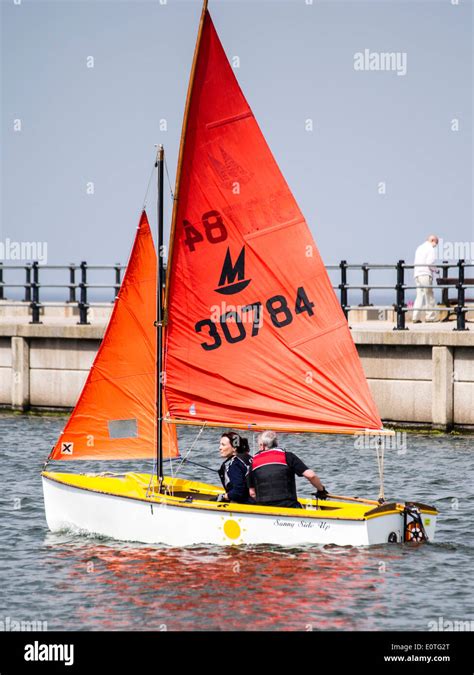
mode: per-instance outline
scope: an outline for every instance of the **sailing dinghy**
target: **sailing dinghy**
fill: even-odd
[[[344,316],[306,222],[269,149],[225,55],[205,3],[202,12],[184,115],[165,283],[163,257],[156,254],[146,212],[142,213],[130,259],[106,332],[76,406],[48,459],[66,461],[156,458],[156,474],[62,473],[45,469],[42,474],[47,524],[52,531],[69,530],[125,540],[181,546],[197,544],[315,544],[366,545],[434,539],[437,509],[418,503],[384,502],[382,489],[379,500],[340,497],[301,499],[303,510],[215,501],[223,488],[163,474],[163,459],[179,457],[176,425],[317,433],[372,434],[379,437],[393,432],[384,430]],[[163,251],[163,151],[161,147],[157,159],[159,195],[158,246]]]

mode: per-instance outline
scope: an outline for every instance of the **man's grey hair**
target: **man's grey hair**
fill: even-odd
[[[258,439],[258,443],[269,449],[273,448],[278,447],[278,442],[277,435],[274,431],[268,430],[259,434]]]

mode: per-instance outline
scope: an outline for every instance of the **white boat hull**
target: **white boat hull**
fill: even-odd
[[[279,515],[242,512],[238,504],[226,506],[225,510],[179,506],[87,490],[43,477],[43,483],[46,519],[49,529],[54,532],[66,530],[103,536],[123,541],[133,541],[151,544],[164,544],[178,547],[199,544],[227,545],[252,544],[288,545],[327,544],[361,546],[388,543],[391,533],[395,533],[397,542],[403,541],[403,516],[398,512],[364,520],[324,518],[324,511],[285,509],[283,515]],[[436,515],[423,518],[426,533],[431,541],[434,536]]]

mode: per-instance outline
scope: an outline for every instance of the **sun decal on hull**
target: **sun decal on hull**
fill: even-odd
[[[242,534],[246,530],[240,526],[242,518],[236,519],[229,517],[222,517],[223,522],[222,525],[222,529],[225,536],[223,540],[224,542],[234,544],[239,544],[243,543]]]

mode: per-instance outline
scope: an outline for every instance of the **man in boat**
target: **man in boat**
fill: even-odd
[[[258,438],[259,449],[253,459],[248,476],[249,494],[259,504],[269,506],[278,506],[288,508],[303,508],[297,500],[295,476],[304,476],[317,490],[316,496],[320,499],[326,499],[328,493],[315,472],[310,469],[294,454],[278,447],[277,435],[274,431],[268,430],[260,434]]]
[[[218,471],[223,486],[226,491],[223,495],[219,495],[218,501],[231,501],[241,503],[253,503],[253,499],[250,499],[249,490],[246,480],[251,462],[248,441],[234,432],[226,432],[221,436],[219,448],[219,452],[221,456],[225,460]]]

